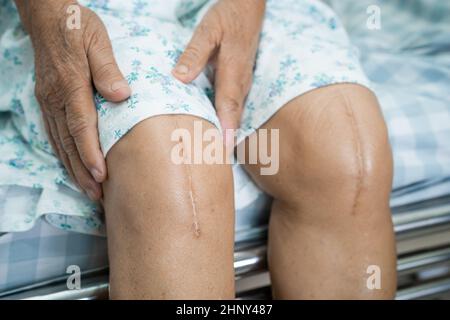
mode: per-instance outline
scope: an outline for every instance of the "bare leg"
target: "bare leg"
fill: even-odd
[[[370,91],[360,86],[347,84],[331,86],[313,91],[290,102],[262,127],[267,129],[278,128],[280,135],[280,171],[274,176],[260,176],[260,165],[248,165],[247,169],[253,177],[274,199],[269,228],[269,261],[274,297],[283,299],[346,298],[352,299],[393,298],[396,287],[396,265],[395,244],[389,206],[389,197],[392,180],[392,159],[385,125],[376,99]],[[370,290],[367,285],[371,264],[381,269],[381,289]]]
[[[107,162],[109,177],[104,186],[104,202],[106,214],[110,263],[110,297],[114,299],[187,299],[208,298],[213,299],[234,298],[233,246],[234,242],[234,206],[231,167],[226,165],[201,165],[174,164],[171,160],[171,151],[176,142],[171,142],[171,133],[178,128],[187,128],[192,134],[194,121],[202,121],[194,117],[177,115],[150,118],[137,125],[111,149],[107,157]],[[203,121],[204,129],[213,127],[210,123]]]

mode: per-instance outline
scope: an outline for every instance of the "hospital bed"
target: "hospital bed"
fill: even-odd
[[[421,202],[393,208],[395,229],[397,238],[399,287],[396,299],[450,298],[450,195]],[[235,258],[236,283],[237,297],[241,299],[257,299],[270,298],[270,280],[266,266],[266,244],[265,239],[266,227],[238,231],[237,237],[244,239],[236,243]],[[68,290],[67,281],[69,274],[63,273],[58,276],[39,282],[17,287],[0,293],[0,299],[105,299],[108,295],[108,271],[105,256],[103,251],[97,259],[100,263],[95,267],[82,271],[81,290]],[[91,243],[83,241],[85,244],[100,248],[96,240]]]
[[[377,94],[388,126],[394,158],[394,187],[391,198],[391,205],[396,234],[398,258],[397,268],[399,277],[397,299],[450,299],[450,24],[446,20],[450,14],[450,2],[435,0],[362,0],[358,1],[328,0],[329,4],[338,12],[361,56],[362,64],[373,84],[372,88]],[[53,228],[43,220],[28,232],[0,235],[0,299],[103,299],[108,297],[108,267],[106,241],[103,237],[75,233]],[[267,272],[266,255],[267,225],[271,200],[251,183],[242,168],[235,164],[236,220],[235,266],[237,297],[241,299],[270,298],[270,279]],[[80,290],[67,289],[67,268],[74,264],[82,270]],[[18,190],[11,189],[8,194],[0,194],[0,204],[8,196],[17,194]],[[371,28],[367,27],[379,13],[381,23]]]

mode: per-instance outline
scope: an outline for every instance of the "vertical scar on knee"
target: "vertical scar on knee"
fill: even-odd
[[[189,194],[193,212],[193,225],[194,235],[197,237],[201,236],[200,235],[200,231],[197,213],[197,209],[192,182],[192,175],[190,167],[188,167],[189,190]]]
[[[340,92],[345,104],[346,111],[350,118],[352,133],[354,141],[356,153],[358,170],[357,173],[357,182],[355,195],[352,206],[351,213],[353,215],[355,215],[357,210],[359,199],[363,188],[364,162],[363,157],[360,137],[357,126],[354,113],[352,108],[351,103],[345,95]]]
[[[200,234],[200,230],[197,211],[197,206],[195,198],[193,185],[192,178],[192,171],[190,166],[190,162],[184,161],[184,165],[187,166],[188,186],[188,190],[190,202],[192,210],[193,220],[192,226],[194,233],[195,237],[199,238]],[[187,161],[187,155],[184,149],[184,142],[182,138],[182,137],[179,138],[179,142],[181,145],[181,155],[185,161],[186,159]],[[176,121],[177,127],[178,128],[179,128],[178,124]]]

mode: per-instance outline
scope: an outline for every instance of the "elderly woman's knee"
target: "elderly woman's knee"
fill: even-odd
[[[276,176],[262,178],[263,186],[276,197],[292,202],[299,200],[299,195],[320,192],[324,197],[328,196],[337,197],[344,192],[351,194],[359,193],[369,190],[382,192],[387,195],[390,190],[392,175],[392,160],[387,131],[377,100],[369,90],[357,85],[336,85],[317,90],[293,100],[282,109],[273,121],[269,123],[271,127],[278,127],[280,131],[280,170]]]
[[[115,144],[107,155],[108,179],[104,184],[106,212],[109,206],[119,206],[123,212],[140,211],[139,215],[132,214],[128,215],[129,222],[138,226],[146,226],[141,219],[146,219],[145,215],[152,214],[156,211],[163,210],[167,216],[173,215],[174,219],[191,221],[193,216],[215,208],[215,206],[208,206],[214,197],[218,204],[222,204],[226,201],[232,202],[232,174],[230,165],[195,163],[191,161],[180,163],[178,159],[174,159],[174,154],[180,155],[173,150],[180,150],[180,141],[173,136],[175,130],[184,129],[187,133],[191,134],[190,138],[195,139],[193,126],[195,121],[201,122],[204,129],[216,130],[213,125],[206,121],[192,116],[178,115],[167,115],[148,119],[138,124]],[[193,150],[187,150],[189,146],[194,146],[193,142],[184,144],[185,148],[181,147],[186,154]]]

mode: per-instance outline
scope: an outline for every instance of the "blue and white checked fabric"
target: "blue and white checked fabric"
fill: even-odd
[[[394,157],[394,189],[401,188],[421,182],[426,183],[450,176],[450,1],[430,0],[367,0],[353,1],[327,0],[340,16],[348,31],[352,40],[360,49],[363,68],[368,76],[378,97],[388,126]],[[367,20],[373,11],[366,11],[374,6],[379,8],[381,30],[367,28]]]
[[[43,219],[39,219],[31,230],[25,232],[11,233],[0,235],[0,293],[38,282],[50,280],[56,277],[69,276],[66,268],[74,264],[81,269],[81,286],[83,286],[83,271],[101,268],[108,266],[106,238],[102,237],[82,234],[55,228]]]

